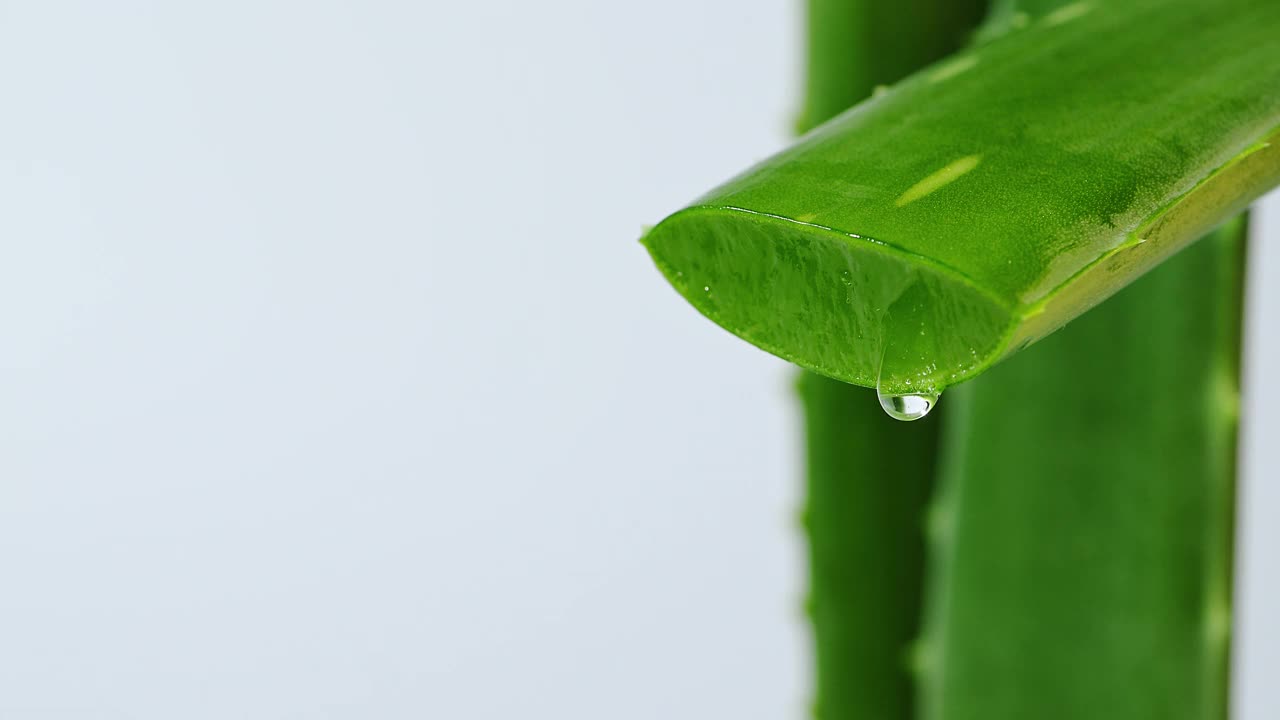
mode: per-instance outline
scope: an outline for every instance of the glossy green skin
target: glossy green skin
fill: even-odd
[[[941,497],[932,514],[928,629],[918,654],[925,720],[1222,720],[1226,714],[1235,435],[1237,414],[1244,220],[1240,220],[1186,250],[1065,329],[949,395]]]
[[[1104,3],[1098,0],[1027,17],[1021,27],[932,67],[811,132],[795,145],[718,188],[656,226],[643,238],[655,261],[676,288],[710,319],[766,350],[833,378],[895,392],[944,388],[977,374],[998,360],[1055,329],[1122,287],[1280,181],[1280,148],[1261,145],[1280,125],[1280,6],[1275,0],[1134,0]]]
[[[915,687],[906,659],[920,631],[924,569],[924,539],[920,518],[933,489],[941,412],[909,426],[887,417],[870,391],[805,371],[797,383],[805,417],[806,501],[803,522],[808,541],[809,585],[806,609],[814,631],[814,716],[823,720],[907,720],[914,717]],[[900,5],[874,0],[808,0],[809,43],[805,107],[798,124],[802,133],[869,96],[877,85],[891,83],[958,48],[983,15],[986,4],[980,0],[911,0]]]

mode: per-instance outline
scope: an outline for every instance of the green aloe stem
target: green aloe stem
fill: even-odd
[[[924,540],[920,519],[934,485],[939,416],[908,426],[886,417],[871,391],[804,371],[797,382],[805,416],[807,484],[803,525],[807,535],[810,578],[806,609],[814,630],[814,715],[825,720],[907,720],[914,716],[915,688],[906,662],[909,648],[920,631],[924,569]],[[868,0],[809,0],[807,90],[797,129],[804,133],[870,95],[875,87],[892,83],[957,49],[983,14],[983,0],[914,0],[897,4]]]
[[[949,400],[940,498],[931,512],[927,630],[917,652],[925,720],[1013,720],[1029,717],[1068,720],[1224,720],[1227,703],[1236,433],[1238,419],[1240,326],[1246,222],[1242,217],[1184,251],[1124,291],[1036,346],[954,392]]]
[[[929,720],[1001,720],[1013,718],[1219,720],[1229,717],[1229,650],[1242,307],[1247,218],[1242,215],[1158,267],[1132,286],[1037,345],[953,393],[938,500],[930,514],[929,620],[917,653],[923,716]],[[1040,0],[1004,3],[983,28],[987,39],[1073,4]]]

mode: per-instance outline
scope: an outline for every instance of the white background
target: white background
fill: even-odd
[[[795,0],[387,2],[66,2],[0,2],[0,524],[0,718],[557,718],[803,718],[807,710],[807,639],[799,614],[803,558],[793,520],[798,502],[798,421],[785,365],[715,329],[668,289],[636,241],[642,227],[784,143],[798,99],[800,18]],[[1271,200],[1255,250],[1246,472],[1241,717],[1274,718],[1280,690],[1267,680],[1280,638],[1277,544],[1274,463],[1280,385],[1263,370],[1280,366],[1275,320],[1280,303],[1280,203]]]

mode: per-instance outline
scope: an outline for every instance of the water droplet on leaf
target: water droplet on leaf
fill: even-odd
[[[939,396],[935,394],[888,394],[877,391],[880,404],[887,414],[900,421],[913,421],[925,417],[936,404]]]

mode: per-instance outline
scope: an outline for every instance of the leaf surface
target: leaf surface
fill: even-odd
[[[1280,7],[1274,0],[1134,0],[1112,4],[1098,0],[1069,4],[1025,20],[1005,34],[927,68],[807,134],[796,144],[717,188],[654,227],[643,240],[675,288],[712,320],[762,348],[833,378],[893,392],[936,391],[968,378],[1064,325],[1237,212],[1280,179]]]

